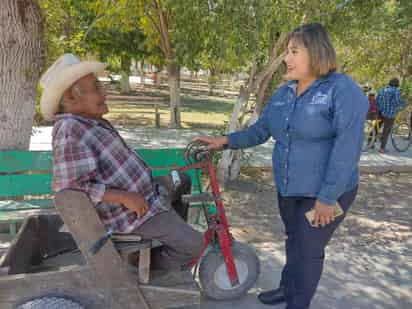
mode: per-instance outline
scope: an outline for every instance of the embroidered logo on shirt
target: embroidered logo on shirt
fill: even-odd
[[[323,105],[327,104],[327,94],[324,94],[320,92],[317,92],[313,97],[311,103],[310,101],[310,105]]]
[[[276,101],[272,103],[274,107],[275,106],[283,106],[285,103],[285,101]]]

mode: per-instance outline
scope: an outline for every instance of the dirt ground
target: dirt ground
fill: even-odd
[[[328,248],[324,271],[318,290],[311,307],[317,309],[336,308],[349,309],[412,308],[412,199],[411,192],[412,174],[397,174],[369,175],[362,175],[359,194],[347,217],[336,232]],[[262,271],[255,288],[245,298],[235,302],[219,303],[204,301],[201,308],[270,308],[257,303],[255,295],[258,291],[277,287],[284,260],[284,240],[283,227],[277,209],[275,191],[270,170],[249,169],[243,173],[241,177],[226,188],[224,194],[229,220],[235,237],[250,244],[256,249],[261,261]],[[280,309],[282,305],[275,307]]]
[[[324,271],[318,290],[312,303],[311,309],[412,309],[412,194],[412,174],[398,174],[362,175],[359,194],[347,217],[335,233],[327,250]],[[260,291],[277,287],[284,262],[284,234],[276,203],[276,196],[270,169],[248,169],[243,172],[239,179],[228,185],[222,193],[232,231],[236,239],[248,243],[255,248],[261,262],[261,274],[254,288],[243,298],[235,301],[219,302],[203,299],[200,309],[261,309],[270,308],[283,309],[283,305],[268,307],[259,303],[255,295]]]

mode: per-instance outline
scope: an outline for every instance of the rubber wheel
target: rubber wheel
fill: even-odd
[[[412,141],[411,138],[411,133],[409,125],[406,123],[400,123],[402,124],[395,125],[392,130],[391,133],[391,137],[392,143],[394,147],[398,152],[402,152],[406,151],[409,147]]]
[[[362,147],[362,151],[365,152],[367,151],[374,146],[376,139],[376,129],[374,123],[376,121],[367,121],[365,122],[364,133],[364,139]]]
[[[233,242],[232,251],[234,258],[239,280],[239,285],[232,287],[229,278],[227,274],[226,267],[223,256],[218,246],[210,248],[208,252],[204,255],[200,263],[199,270],[199,279],[203,294],[211,299],[220,300],[225,300],[237,298],[245,293],[255,284],[260,272],[260,263],[254,250],[247,245],[237,242]]]
[[[17,309],[85,309],[85,307],[69,299],[61,297],[40,297],[42,298],[37,298],[26,302],[14,308]]]

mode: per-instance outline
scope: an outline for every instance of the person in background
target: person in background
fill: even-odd
[[[367,115],[367,120],[377,120],[379,119],[379,115],[376,102],[375,94],[374,92],[370,92],[369,91],[368,96],[369,107]],[[375,137],[378,132],[377,131],[378,129],[374,126],[373,125],[373,130],[368,137],[368,144],[370,144],[372,139],[375,134]],[[378,122],[379,131],[381,128],[381,122]],[[375,145],[372,145],[371,148],[375,148]]]
[[[381,141],[381,145],[379,151],[382,154],[386,152],[386,146],[389,135],[391,131],[397,114],[402,107],[407,104],[401,100],[401,96],[399,88],[399,78],[393,78],[386,87],[379,89],[376,100],[379,114],[383,122],[383,131]]]
[[[368,120],[373,120],[377,118],[378,116],[378,110],[376,101],[376,97],[374,92],[369,92],[368,95],[368,99],[369,107],[367,117]]]

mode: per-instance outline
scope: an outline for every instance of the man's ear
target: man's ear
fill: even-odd
[[[76,107],[77,102],[76,98],[73,95],[71,88],[68,88],[63,94],[63,103],[65,110],[71,110],[75,105]]]

